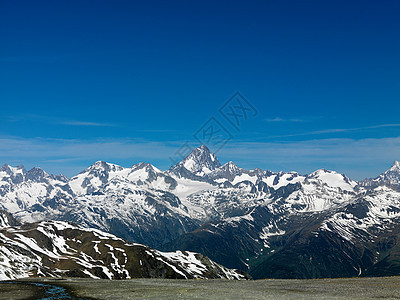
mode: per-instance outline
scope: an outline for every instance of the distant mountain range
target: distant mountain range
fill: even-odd
[[[70,179],[63,176],[49,175],[38,167],[28,171],[21,166],[15,167],[5,165],[0,168],[0,208],[10,213],[20,222],[55,222],[52,226],[58,222],[73,222],[81,228],[93,228],[116,235],[132,243],[140,243],[164,251],[191,251],[200,253],[227,267],[246,271],[255,278],[307,278],[400,275],[400,162],[395,162],[392,168],[376,178],[357,182],[339,173],[322,169],[307,175],[302,175],[295,172],[273,172],[259,169],[247,170],[240,168],[232,162],[221,165],[216,156],[204,145],[196,149],[180,162],[165,172],[147,163],[140,163],[128,168],[100,161]],[[11,215],[3,215],[0,219],[0,225],[9,230],[6,224]]]

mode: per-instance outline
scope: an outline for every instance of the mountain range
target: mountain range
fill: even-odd
[[[6,229],[7,220],[14,217],[25,226],[40,226],[36,224],[66,224],[75,223],[82,230],[89,228],[117,236],[131,243],[139,243],[163,251],[179,251],[187,253],[201,253],[221,265],[247,272],[255,278],[309,278],[400,275],[400,163],[396,161],[390,169],[376,178],[354,181],[342,174],[324,169],[305,175],[294,172],[274,172],[260,169],[248,170],[240,168],[232,162],[221,165],[216,156],[204,145],[195,149],[183,160],[165,172],[147,163],[140,163],[127,168],[101,161],[97,162],[72,178],[50,175],[38,167],[27,171],[23,166],[15,167],[5,165],[0,168],[0,208],[12,215],[4,215],[0,219],[0,224]]]

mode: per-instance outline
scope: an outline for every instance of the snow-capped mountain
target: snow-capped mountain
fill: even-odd
[[[222,218],[206,224],[191,233],[185,234],[166,246],[166,249],[183,249],[202,252],[211,256],[217,261],[229,267],[234,266],[247,271],[255,278],[298,278],[400,275],[400,265],[397,259],[400,255],[400,248],[396,245],[400,238],[400,193],[392,188],[387,187],[386,181],[374,189],[366,190],[358,183],[341,174],[326,170],[318,170],[307,176],[293,174],[292,183],[284,184],[276,189],[278,181],[289,179],[288,174],[271,175],[267,177],[269,191],[266,195],[267,199],[247,212],[234,217]],[[379,178],[393,172],[394,167],[388,172],[383,173]],[[275,184],[271,184],[271,176],[273,176]]]
[[[47,220],[70,221],[88,228],[96,228],[116,235],[133,242],[143,243],[160,249],[193,251],[203,253],[223,265],[248,271],[256,277],[284,277],[282,272],[265,272],[265,268],[273,270],[283,263],[283,258],[310,253],[311,265],[300,271],[295,263],[286,277],[357,276],[371,273],[372,266],[381,261],[381,257],[359,263],[364,249],[375,251],[371,241],[366,242],[365,236],[383,236],[389,224],[398,224],[397,214],[400,180],[400,163],[396,162],[391,169],[376,178],[357,182],[342,174],[322,169],[305,176],[295,172],[274,172],[259,169],[247,170],[239,167],[232,162],[221,165],[215,155],[204,145],[193,151],[179,163],[164,172],[148,163],[140,163],[128,168],[100,161],[70,179],[60,176],[49,175],[37,167],[27,172],[23,167],[3,166],[0,170],[0,207],[12,213],[21,221],[37,222]],[[320,243],[333,246],[333,250],[324,249],[333,256],[329,266],[317,260]],[[351,257],[351,268],[333,268],[335,255],[345,262],[345,257]],[[376,216],[371,219],[364,217],[365,214]],[[309,250],[300,241],[312,246]],[[393,233],[389,238],[394,238],[396,231],[391,229]],[[349,252],[342,252],[344,244]],[[345,234],[349,239],[342,238]]]
[[[307,180],[312,181],[313,179],[318,180],[322,182],[328,186],[342,189],[344,191],[354,192],[354,188],[357,186],[357,182],[351,180],[351,179],[344,175],[336,172],[323,169],[324,170],[318,170],[314,172],[307,176]]]
[[[62,276],[112,279],[149,278],[180,278],[184,279],[203,278],[248,279],[245,273],[235,270],[228,269],[197,253],[181,251],[173,252],[161,252],[140,244],[130,243],[113,235],[92,229],[83,228],[66,222],[54,221],[45,221],[38,223],[27,224],[22,226],[8,226],[0,229],[0,280],[13,279],[34,276],[58,277]]]
[[[360,186],[367,188],[373,188],[384,185],[392,188],[396,189],[399,187],[400,183],[400,163],[399,161],[395,161],[390,169],[378,176],[377,178],[373,179],[367,179],[361,182]]]
[[[69,180],[64,177],[56,177],[48,174],[38,168],[27,171],[22,167],[14,168],[4,165],[0,174],[0,191],[1,195],[0,208],[15,214],[21,221],[61,220],[75,222],[88,227],[93,227],[115,233],[131,241],[147,243],[153,246],[159,246],[184,233],[195,229],[198,225],[197,218],[193,218],[188,209],[171,190],[175,190],[180,196],[214,186],[208,184],[177,178],[180,184],[166,172],[162,172],[150,164],[140,163],[127,168],[105,162],[99,161]]]
[[[268,172],[265,172],[260,169],[251,170],[247,170],[240,168],[233,162],[229,160],[229,162],[209,173],[205,176],[210,180],[220,183],[228,183],[228,182],[232,185],[245,181],[249,181],[255,184],[258,179],[265,177]]]
[[[221,166],[220,162],[218,160],[215,155],[216,154],[211,153],[209,149],[204,145],[203,145],[198,148],[194,149],[190,154],[175,166],[170,169],[171,172],[178,171],[184,168],[193,174],[197,176],[203,176],[213,171]]]
[[[13,167],[5,164],[0,169],[0,195],[1,199],[0,204],[0,209],[4,209],[13,213],[19,211],[28,209],[49,199],[58,197],[62,195],[67,198],[68,194],[68,189],[67,185],[68,179],[62,175],[58,176],[51,175],[39,168],[34,168],[28,171],[23,166]]]

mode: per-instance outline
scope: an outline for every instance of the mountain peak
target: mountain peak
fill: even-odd
[[[353,191],[354,191],[354,187],[356,186],[356,183],[346,176],[335,171],[333,171],[325,169],[320,169],[316,171],[307,176],[307,179],[315,179],[319,180],[332,187],[341,188],[342,190]]]
[[[400,180],[400,161],[395,160],[392,166],[392,167],[377,177],[373,179],[366,179],[361,182],[360,183],[361,186],[368,188],[375,188],[379,186],[386,186],[399,190]]]
[[[135,171],[141,169],[145,169],[149,171],[157,172],[158,173],[162,173],[162,171],[157,168],[150,163],[141,162],[132,166],[131,169]]]
[[[46,177],[52,177],[48,174],[42,169],[38,167],[34,167],[26,173],[28,179],[36,180],[38,179],[42,179]]]
[[[231,171],[235,171],[240,169],[239,168],[233,161],[230,161],[228,162],[221,167],[221,168],[226,169]]]
[[[224,178],[229,180],[227,181],[231,181],[238,175],[244,174],[242,173],[246,171],[238,167],[234,162],[230,161],[229,161],[222,166],[216,169],[209,174],[208,173],[208,178],[213,179],[219,179]]]
[[[201,176],[207,174],[220,167],[221,165],[214,153],[211,153],[209,149],[205,145],[201,145],[200,147],[193,149],[191,153],[179,163],[178,162],[177,166],[182,166],[191,172],[197,175]]]
[[[400,162],[395,160],[391,168],[386,171],[379,176],[378,178],[383,178],[384,176],[387,180],[387,177],[395,177],[400,178]]]
[[[4,164],[0,169],[0,171],[6,172],[9,175],[13,175],[22,174],[26,172],[26,171],[23,165],[20,165],[16,167],[13,167],[7,164]]]
[[[6,173],[10,172],[10,166],[8,164],[4,164],[0,169],[0,172],[6,172]]]
[[[116,171],[124,169],[121,166],[103,161],[97,161],[84,171],[100,170],[111,171]]]
[[[315,171],[310,174],[309,173],[309,177],[317,177],[323,174],[338,174],[337,172],[325,169],[319,169]]]
[[[380,184],[384,184],[390,186],[396,185],[400,184],[400,163],[399,161],[395,161],[390,169],[386,171],[374,180],[375,182],[379,182]]]
[[[89,168],[98,168],[105,167],[109,164],[107,162],[103,161],[99,160],[101,161],[97,161],[90,166]]]
[[[396,162],[395,160],[392,166],[388,171],[395,171],[400,172],[400,162],[396,160]]]
[[[199,147],[197,148],[202,150],[205,151],[210,152],[209,148],[205,145],[204,144]]]

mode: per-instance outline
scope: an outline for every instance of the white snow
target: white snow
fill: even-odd
[[[186,169],[190,171],[194,171],[194,167],[196,164],[194,160],[192,159],[187,159],[183,165]]]
[[[254,184],[255,184],[257,180],[257,176],[251,176],[248,174],[244,174],[246,173],[237,176],[233,179],[232,184],[234,185],[238,183],[246,180],[252,182]]]
[[[267,177],[262,178],[263,181],[269,186],[275,189],[275,190],[287,185],[292,184],[294,184],[298,182],[303,182],[305,178],[305,177],[292,172],[293,173],[288,173],[274,174]],[[278,182],[274,184],[274,183],[277,177],[278,178]]]
[[[99,250],[98,248],[98,244],[102,242],[99,241],[93,241],[94,245],[94,247],[93,247],[95,251],[95,252],[101,255],[102,254]]]
[[[358,184],[355,182],[350,180],[346,181],[346,179],[344,175],[332,171],[322,170],[322,169],[316,171],[309,175],[310,178],[314,178],[320,180],[326,184],[331,187],[341,188],[343,190],[354,192],[354,187]]]

